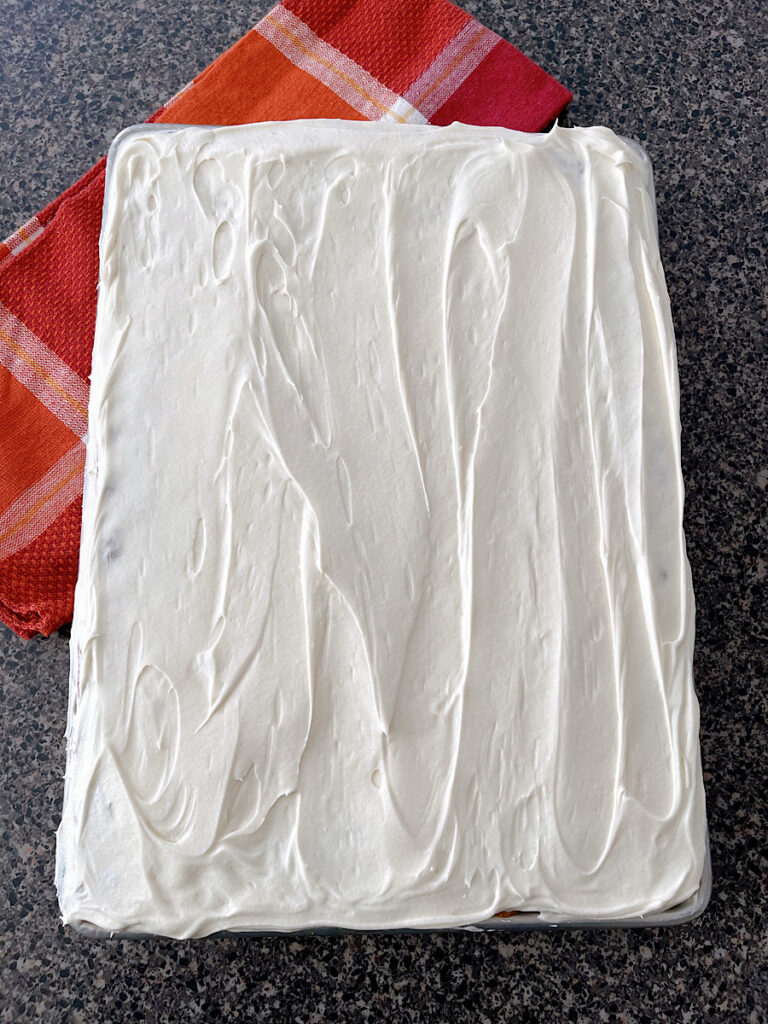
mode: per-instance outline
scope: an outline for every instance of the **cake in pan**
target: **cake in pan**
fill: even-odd
[[[75,607],[65,802],[58,838],[57,884],[64,921],[105,930],[187,936],[223,930],[439,927],[480,922],[503,910],[536,911],[550,920],[632,918],[679,904],[698,888],[705,859],[705,817],[692,672],[693,602],[683,534],[675,344],[658,248],[651,171],[643,152],[602,127],[535,135],[459,125],[444,128],[308,121],[223,128],[130,128],[112,147],[108,176],[91,392],[81,560]]]

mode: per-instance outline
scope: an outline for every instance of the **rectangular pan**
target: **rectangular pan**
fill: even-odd
[[[517,932],[574,929],[628,929],[670,927],[688,924],[700,916],[708,905],[712,890],[712,873],[710,843],[707,835],[705,860],[699,888],[692,896],[677,906],[640,917],[608,919],[588,918],[562,918],[552,919],[533,912],[509,912],[475,924],[416,929],[393,929],[381,930],[375,934],[433,934],[437,932]],[[294,931],[229,931],[214,933],[219,937],[257,937],[271,935],[338,935],[355,933],[353,929],[324,927],[315,929],[302,929]],[[149,933],[109,932],[83,923],[72,927],[79,934],[87,938],[146,939],[156,937]],[[119,139],[132,132],[173,132],[186,125],[142,125],[124,130]],[[108,154],[103,222],[106,218],[114,141]]]

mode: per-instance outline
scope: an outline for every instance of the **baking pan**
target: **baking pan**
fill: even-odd
[[[424,928],[382,929],[379,934],[413,934],[442,932],[481,931],[516,932],[538,930],[591,929],[625,929],[671,927],[690,923],[703,913],[711,897],[712,885],[711,857],[709,839],[707,834],[705,858],[700,885],[696,892],[683,902],[673,907],[641,916],[610,919],[557,917],[531,912],[508,911],[487,920],[468,925],[428,926]],[[103,224],[106,220],[110,191],[111,171],[116,144],[132,133],[175,132],[186,125],[135,125],[121,132],[111,145],[107,161]],[[354,933],[355,929],[326,927],[319,927],[292,931],[258,930],[216,932],[217,937],[253,937],[271,935],[337,935]],[[148,933],[109,932],[83,922],[72,926],[77,933],[88,938],[146,939],[156,937]],[[86,473],[86,486],[89,481]]]

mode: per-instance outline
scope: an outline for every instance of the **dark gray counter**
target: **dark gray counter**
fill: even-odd
[[[768,1021],[768,953],[766,941],[766,660],[766,516],[768,481],[766,332],[768,155],[764,84],[768,79],[768,34],[761,0],[737,3],[685,0],[581,0],[571,6],[542,0],[467,2],[467,8],[542,64],[576,93],[571,118],[578,124],[602,123],[643,143],[655,165],[661,244],[678,337],[689,550],[697,598],[696,680],[702,708],[702,744],[715,876],[713,901],[702,919],[676,931],[534,934],[506,937],[490,934],[241,940],[98,942],[84,940],[60,927],[53,885],[54,833],[61,803],[68,654],[66,636],[23,642],[0,626],[0,1020],[5,1021],[366,1021]],[[268,4],[134,0],[115,3],[4,0],[0,14],[0,238],[5,236],[90,166],[121,127],[144,118],[254,22]]]

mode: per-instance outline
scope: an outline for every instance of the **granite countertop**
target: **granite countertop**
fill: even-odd
[[[282,1021],[718,1021],[768,1021],[767,861],[766,598],[768,478],[766,320],[768,129],[762,84],[768,80],[767,18],[760,0],[729,5],[713,0],[579,0],[568,6],[548,0],[474,0],[466,8],[545,67],[574,91],[573,124],[605,124],[645,145],[655,167],[661,246],[678,338],[688,547],[697,599],[696,683],[701,705],[702,748],[714,869],[714,896],[703,918],[676,930],[491,934],[392,935],[172,941],[91,941],[61,927],[53,884],[54,840],[61,805],[68,664],[67,632],[24,642],[0,626],[0,831],[0,1020],[5,1021]],[[92,165],[121,127],[144,118],[249,27],[270,6],[262,2],[220,4],[218,0],[91,3],[86,0],[4,0],[0,31],[0,238],[7,235]]]

